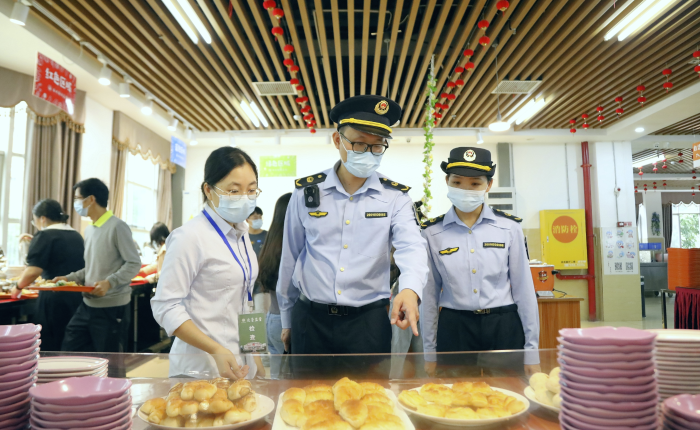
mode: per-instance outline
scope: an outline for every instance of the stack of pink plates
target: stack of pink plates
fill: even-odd
[[[37,384],[41,384],[61,380],[71,377],[94,376],[103,377],[107,376],[108,368],[108,359],[78,356],[57,356],[55,357],[40,357],[38,364],[38,379]]]
[[[10,430],[26,428],[29,422],[29,390],[35,383],[37,379],[37,363],[39,356],[40,334],[41,326],[32,324],[20,324],[22,325],[0,326],[0,429]]]
[[[697,412],[700,411],[700,395],[681,394],[667,399],[662,404],[662,422],[664,430],[696,430],[700,429],[700,414]]]
[[[102,430],[126,430],[132,427],[132,402],[129,390],[131,383],[128,379],[106,378],[90,376],[70,378],[36,386],[30,389],[31,403],[31,415],[30,422],[33,429],[81,429]]]
[[[653,352],[655,333],[631,328],[598,327],[585,329],[560,329],[558,360],[560,364],[561,405],[560,422],[563,429],[580,430],[655,430],[658,424],[657,407],[658,402],[657,385],[654,373]]]
[[[660,330],[649,330],[657,335],[655,343],[655,353],[657,376],[660,399],[664,400],[678,394],[700,394],[700,330]]]

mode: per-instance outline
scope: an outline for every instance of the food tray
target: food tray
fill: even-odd
[[[46,287],[35,285],[27,286],[26,290],[27,289],[38,291],[53,291],[76,292],[82,292],[89,293],[93,291],[95,287],[91,286],[62,286]]]

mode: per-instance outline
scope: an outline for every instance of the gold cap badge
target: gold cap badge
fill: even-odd
[[[382,115],[386,114],[389,110],[389,103],[385,100],[381,100],[375,107],[375,112],[380,115]]]

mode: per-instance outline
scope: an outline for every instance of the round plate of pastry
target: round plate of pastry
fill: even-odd
[[[488,425],[505,421],[527,413],[530,403],[524,396],[514,392],[490,386],[484,382],[462,382],[454,384],[439,384],[429,383],[417,388],[402,391],[398,397],[399,405],[405,410],[412,414],[437,423],[453,426],[468,427]]]
[[[332,385],[322,384],[313,384],[302,388],[292,387],[280,395],[272,430],[349,430],[416,430],[404,411],[396,406],[396,395],[381,385],[371,382],[358,382],[343,378]]]
[[[556,366],[549,374],[543,373],[536,373],[531,376],[529,380],[529,386],[525,388],[524,393],[527,398],[539,406],[556,413],[560,412],[561,402],[560,391],[561,391],[559,378],[560,368]]]
[[[142,420],[155,428],[166,429],[188,427],[214,427],[229,430],[241,427],[263,418],[273,411],[275,407],[273,400],[268,397],[258,394],[253,391],[251,382],[247,380],[231,381],[225,377],[211,380],[200,380],[177,384],[171,388],[168,396],[151,399],[145,402],[139,409],[137,415]]]

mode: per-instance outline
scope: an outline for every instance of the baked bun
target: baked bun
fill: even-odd
[[[540,388],[536,390],[535,391],[535,397],[538,402],[551,406],[553,406],[552,399],[554,394],[545,388]]]
[[[444,417],[449,407],[443,405],[437,404],[429,404],[422,406],[418,406],[417,412],[426,415],[438,417]]]
[[[407,407],[412,410],[417,410],[419,406],[424,406],[428,404],[426,400],[416,391],[412,390],[404,390],[399,394],[398,399],[401,404]]]
[[[218,388],[226,390],[231,386],[232,382],[229,378],[220,377],[208,381],[209,383],[214,385]]]
[[[546,388],[550,391],[555,394],[559,394],[560,392],[560,380],[558,375],[554,377],[549,377],[545,385]]]
[[[199,411],[206,413],[219,414],[223,413],[227,411],[233,407],[233,403],[227,397],[227,392],[223,388],[219,388],[216,393],[211,399],[202,401],[199,404]]]
[[[240,409],[244,410],[251,413],[257,408],[257,397],[256,392],[252,391],[240,399],[236,401],[236,406]]]
[[[284,401],[292,399],[295,399],[299,401],[303,404],[305,401],[306,395],[306,391],[303,389],[294,387],[287,390],[283,395],[282,400]]]
[[[169,393],[177,392],[179,394],[181,391],[184,385],[182,382],[175,384],[174,386],[170,388]]]
[[[359,400],[348,400],[341,405],[339,411],[339,416],[356,428],[360,427],[364,424],[368,417],[368,409],[366,405]]]
[[[453,396],[451,405],[455,407],[466,407],[471,405],[471,393],[466,392],[456,391]]]
[[[533,389],[535,391],[544,388],[546,389],[546,384],[549,378],[548,374],[542,373],[536,373],[531,376],[529,380],[529,384]]]
[[[389,405],[393,404],[392,400],[383,392],[381,393],[375,392],[373,393],[366,394],[362,397],[362,401],[366,403],[384,403]]]
[[[248,411],[242,410],[236,407],[235,407],[225,412],[223,420],[225,424],[234,424],[250,420],[251,419],[251,415]]]
[[[369,416],[366,423],[375,422],[383,422],[387,421],[396,423],[402,425],[403,424],[400,418],[392,413],[376,413]]]
[[[307,416],[324,415],[326,414],[337,415],[337,413],[335,409],[333,400],[319,400],[304,405],[304,409]]]
[[[334,386],[334,403],[336,410],[339,410],[343,403],[349,400],[360,400],[363,396],[363,391],[360,385],[352,381],[348,381],[351,383],[347,383],[338,387]]]
[[[482,381],[477,382],[473,383],[472,388],[472,392],[482,393],[491,395],[490,394],[494,393],[494,390],[486,383]]]
[[[560,394],[556,394],[552,397],[551,401],[553,406],[557,408],[561,408],[561,404],[562,400],[561,399]],[[520,411],[520,410],[524,409],[524,404],[521,403],[523,402],[516,402],[521,405],[521,409],[516,412],[512,411],[514,407],[509,407],[509,408],[513,414],[514,414]]]
[[[452,390],[456,392],[461,392],[468,393],[472,391],[473,383],[471,382],[459,382],[452,385]]]
[[[306,420],[301,430],[308,430],[315,427],[320,423],[325,422],[325,426],[330,426],[330,423],[337,421],[343,421],[341,417],[337,413],[334,408],[332,412],[328,412],[316,414],[309,414],[307,411]]]
[[[561,371],[560,367],[556,367],[552,369],[549,375],[550,378],[559,378],[560,371]]]
[[[405,430],[403,423],[400,420],[397,422],[393,420],[383,420],[369,421],[362,426],[359,430]]]
[[[176,393],[171,393],[170,400],[167,400],[166,407],[166,414],[170,417],[174,417],[179,415],[184,416],[198,413],[199,402],[191,400],[187,401],[181,399],[180,394]]]
[[[206,381],[195,381],[185,383],[182,388],[181,395],[182,400],[192,400],[201,401],[210,399],[217,391],[217,387],[214,385]]]
[[[493,406],[495,407],[491,407],[492,411],[499,417],[507,417],[512,415],[508,410],[502,407],[498,406]]]
[[[498,418],[498,416],[491,408],[485,407],[487,408],[479,408],[476,410],[477,416],[478,414],[479,419],[493,419]]]
[[[231,384],[227,391],[228,396],[229,400],[234,401],[239,399],[249,394],[252,390],[252,384],[249,380],[241,379]]]
[[[290,399],[285,401],[284,402],[280,410],[280,415],[283,421],[287,424],[294,427],[302,427],[306,420],[306,416],[304,410],[303,403],[296,399]]]
[[[360,385],[363,389],[365,395],[371,393],[385,393],[385,388],[382,386],[376,383],[370,382],[361,382]]]
[[[478,419],[477,413],[472,409],[468,407],[454,407],[456,408],[451,408],[445,413],[445,418],[465,420],[474,420]]]
[[[452,400],[454,393],[450,388],[443,385],[435,384],[427,384],[420,388],[420,394],[426,401],[442,405],[449,406],[452,404]]]
[[[320,392],[318,391],[333,393],[332,387],[328,385],[322,384],[313,384],[303,388],[306,392],[308,394],[314,392]]]
[[[369,416],[373,416],[379,414],[394,414],[394,409],[393,405],[391,406],[381,403],[369,403],[371,404],[366,404],[368,411]]]
[[[488,398],[485,394],[476,392],[468,394],[470,395],[469,407],[470,406],[476,408],[485,407],[489,406],[488,405]]]
[[[148,421],[155,424],[159,424],[167,417],[165,404],[162,405],[152,410],[150,414],[148,416]]]
[[[146,401],[141,407],[141,411],[148,416],[153,410],[163,407],[164,408],[166,404],[166,400],[161,398],[155,398]]]
[[[196,414],[190,416],[190,418],[185,421],[185,428],[197,428],[212,427],[214,426],[215,416],[206,414]]]
[[[160,423],[160,425],[171,427],[179,428],[184,427],[185,423],[185,418],[181,416],[170,417],[168,416],[163,419]]]
[[[352,426],[348,423],[340,419],[328,419],[330,420],[321,421],[316,423],[311,426],[307,427],[306,430],[354,430]]]
[[[319,401],[328,400],[333,401],[334,399],[332,392],[328,391],[316,391],[314,392],[307,392],[305,398],[304,402],[304,406]]]

